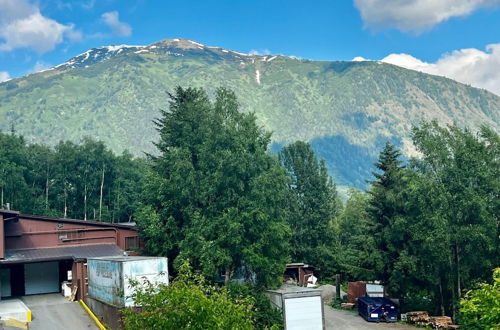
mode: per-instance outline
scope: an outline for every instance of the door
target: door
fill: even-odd
[[[35,294],[52,293],[59,292],[59,271],[58,262],[44,262],[38,263],[25,264],[25,294],[28,295]]]
[[[323,317],[321,296],[314,296],[312,297],[304,297],[288,298],[284,300],[286,330],[290,330],[294,329],[299,330],[323,330]]]
[[[11,269],[5,268],[7,269],[0,269],[0,290],[1,288],[0,295],[2,297],[10,297],[11,295],[10,271],[10,270]]]

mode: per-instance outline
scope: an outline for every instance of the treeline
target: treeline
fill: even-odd
[[[65,141],[52,148],[39,144],[27,144],[21,135],[0,133],[0,205],[29,214],[112,222],[120,222],[131,221],[138,206],[144,179],[146,166],[144,160],[136,159],[126,152],[119,156],[112,153],[103,143],[86,138],[79,144]]]
[[[475,287],[479,282],[489,281],[493,268],[500,266],[500,228],[499,224],[500,206],[500,142],[498,134],[492,130],[484,127],[477,133],[451,126],[442,127],[433,122],[414,128],[412,138],[419,155],[407,163],[402,162],[399,151],[390,143],[381,151],[372,182],[367,194],[353,191],[338,222],[339,230],[339,270],[352,280],[383,280],[392,296],[400,298],[404,308],[428,310],[436,315],[451,315],[456,318],[460,300],[467,291]]]

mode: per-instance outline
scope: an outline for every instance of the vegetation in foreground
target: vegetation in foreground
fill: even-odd
[[[150,285],[142,286],[136,282],[134,298],[137,305],[141,306],[138,311],[133,309],[127,309],[123,311],[125,317],[124,322],[126,329],[173,329],[253,329],[252,314],[253,302],[249,299],[242,298],[235,301],[231,299],[227,289],[215,287],[206,283],[203,277],[192,273],[189,265],[185,263],[180,268],[179,276],[168,286],[164,285],[157,287]]]
[[[500,329],[500,268],[496,268],[493,273],[493,284],[482,283],[477,288],[466,293],[465,297],[461,300],[460,315],[460,323],[465,329],[478,330],[496,330]]]

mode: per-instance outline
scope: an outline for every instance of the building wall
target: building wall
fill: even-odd
[[[3,216],[4,215],[0,214],[0,259],[4,258],[5,250],[4,231],[4,223]]]
[[[114,243],[124,250],[130,250],[126,243],[127,237],[137,237],[138,235],[135,230],[127,228],[121,228],[92,224],[88,224],[84,222],[66,222],[61,219],[61,221],[49,221],[45,220],[24,218],[20,216],[19,221],[14,222],[12,221],[5,223],[5,249],[19,249],[42,248],[68,246],[83,244],[93,244]]]
[[[78,300],[82,299],[87,296],[88,288],[88,276],[86,263],[82,262],[74,262],[72,268],[72,280],[71,282],[72,290],[74,290],[76,286],[77,288],[75,299]]]
[[[51,218],[27,215],[20,215],[17,211],[0,210],[0,268],[7,269],[10,275],[12,295],[25,295],[24,280],[24,267],[26,262],[20,261],[13,264],[1,264],[2,259],[4,259],[6,250],[29,249],[37,249],[96,244],[115,244],[130,255],[137,254],[131,249],[142,247],[142,243],[139,240],[137,231],[133,228],[127,226],[79,220]],[[70,256],[67,260],[57,260],[64,266],[59,265],[59,282],[66,280],[66,271],[72,269],[72,288],[77,288],[76,298],[81,299],[86,296],[88,288],[87,268],[85,259],[72,260]],[[6,217],[10,220],[5,221]]]

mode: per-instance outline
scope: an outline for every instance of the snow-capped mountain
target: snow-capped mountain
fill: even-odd
[[[0,129],[8,131],[12,125],[29,141],[42,141],[53,146],[62,140],[78,141],[86,135],[102,140],[116,152],[127,150],[136,155],[156,152],[153,143],[158,135],[153,123],[161,111],[168,108],[168,92],[173,91],[177,86],[203,88],[212,96],[218,86],[229,88],[237,95],[241,110],[255,113],[259,124],[265,129],[273,132],[272,137],[277,146],[300,140],[309,141],[340,184],[364,188],[371,173],[371,167],[380,148],[388,140],[401,147],[404,153],[410,155],[415,152],[410,142],[411,128],[425,120],[437,120],[443,124],[450,123],[473,128],[486,125],[498,130],[500,126],[500,97],[485,91],[467,86],[443,77],[434,76],[384,63],[371,61],[314,61],[279,55],[263,55],[245,54],[184,39],[171,39],[144,46],[108,46],[91,49],[51,69],[0,83]]]
[[[53,69],[64,70],[75,69],[73,68],[83,67],[98,63],[119,55],[129,54],[128,53],[146,48],[145,46],[117,45],[119,46],[104,46],[96,48],[91,49],[81,54],[76,56],[65,62],[54,67]]]
[[[153,53],[159,55],[183,56],[189,54],[193,55],[197,53],[205,52],[209,55],[221,56],[230,59],[248,62],[254,62],[258,60],[266,62],[271,61],[281,55],[264,55],[248,54],[225,49],[220,47],[207,46],[198,42],[186,39],[174,38],[176,39],[166,39],[156,43],[147,46],[133,45],[118,45],[104,46],[91,49],[74,57],[67,61],[52,68],[60,71],[64,71],[89,66],[119,56],[126,55],[132,53],[138,54]]]

